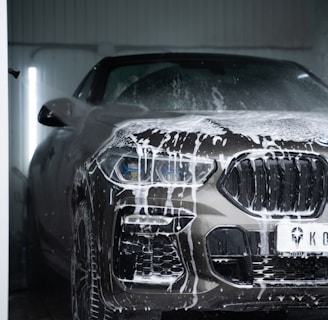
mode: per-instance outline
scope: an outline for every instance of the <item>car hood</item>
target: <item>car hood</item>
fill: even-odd
[[[164,114],[157,114],[158,117],[154,118],[149,114],[139,119],[128,120],[117,123],[111,136],[106,142],[104,147],[137,147],[160,150],[162,152],[178,152],[197,155],[220,155],[224,151],[234,154],[240,150],[251,149],[266,149],[271,148],[282,149],[293,149],[312,150],[325,148],[328,144],[328,125],[327,114],[323,113],[262,112],[258,111],[222,111],[224,112],[188,114],[176,113]],[[107,118],[102,115],[101,122]]]

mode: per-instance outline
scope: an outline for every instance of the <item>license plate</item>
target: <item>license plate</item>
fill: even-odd
[[[328,252],[328,224],[308,223],[299,224],[295,223],[277,224],[277,235],[276,239],[277,251],[281,253],[323,253]]]

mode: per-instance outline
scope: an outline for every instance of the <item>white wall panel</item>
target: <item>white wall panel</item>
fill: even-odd
[[[7,278],[8,270],[8,249],[9,245],[8,240],[9,236],[8,227],[9,218],[8,187],[8,149],[9,151],[8,139],[8,82],[6,74],[7,70],[7,63],[8,59],[6,47],[7,47],[7,18],[6,14],[7,6],[6,1],[2,0],[0,2],[0,74],[0,84],[1,82],[0,94],[2,98],[0,107],[2,119],[1,118],[0,135],[0,148],[1,152],[0,167],[0,213],[1,211],[0,220],[0,254],[1,258],[0,267],[0,281],[1,285],[0,292],[0,319],[8,319],[8,276]]]

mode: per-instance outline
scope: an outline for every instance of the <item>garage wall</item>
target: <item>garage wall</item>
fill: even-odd
[[[11,250],[14,272],[20,272],[24,259],[24,252],[22,242],[24,238],[25,196],[25,189],[31,141],[36,144],[43,140],[49,130],[36,123],[37,112],[46,100],[61,96],[70,96],[86,72],[103,56],[146,51],[178,51],[184,49],[255,55],[294,60],[306,66],[328,80],[328,1],[322,0],[8,0],[9,66],[22,72],[18,79],[9,76],[10,171],[10,220]],[[29,67],[36,68],[34,83],[30,82]],[[31,95],[32,91],[36,94],[32,104]]]
[[[12,11],[17,15],[9,29],[12,41],[38,43],[95,44],[110,41],[116,45],[123,46],[181,46],[218,47],[260,47],[264,46],[294,48],[306,47],[312,45],[313,13],[316,1],[300,0],[201,0],[139,0],[135,1],[127,0],[46,0],[15,0],[10,2]]]
[[[45,98],[55,96],[59,93],[70,95],[87,70],[104,55],[151,51],[173,51],[186,49],[204,50],[266,56],[294,60],[305,65],[323,77],[327,77],[328,71],[327,37],[328,27],[327,18],[328,8],[326,0],[177,0],[82,0],[9,0],[8,4],[9,10],[9,58],[10,64],[22,70],[32,65],[38,67],[38,81],[47,86],[42,91]]]

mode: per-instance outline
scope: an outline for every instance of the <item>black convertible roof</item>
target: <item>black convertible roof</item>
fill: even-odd
[[[212,53],[208,53],[176,52],[177,53],[168,52],[166,53],[154,53],[136,54],[117,56],[110,56],[106,57],[100,61],[100,64],[119,64],[142,63],[146,62],[149,63],[153,62],[170,61],[197,61],[201,60],[210,61],[220,61],[224,62],[233,61],[247,63],[247,62],[252,63],[279,63],[293,63],[286,60],[281,60],[269,58],[260,57],[243,55],[233,54]]]

